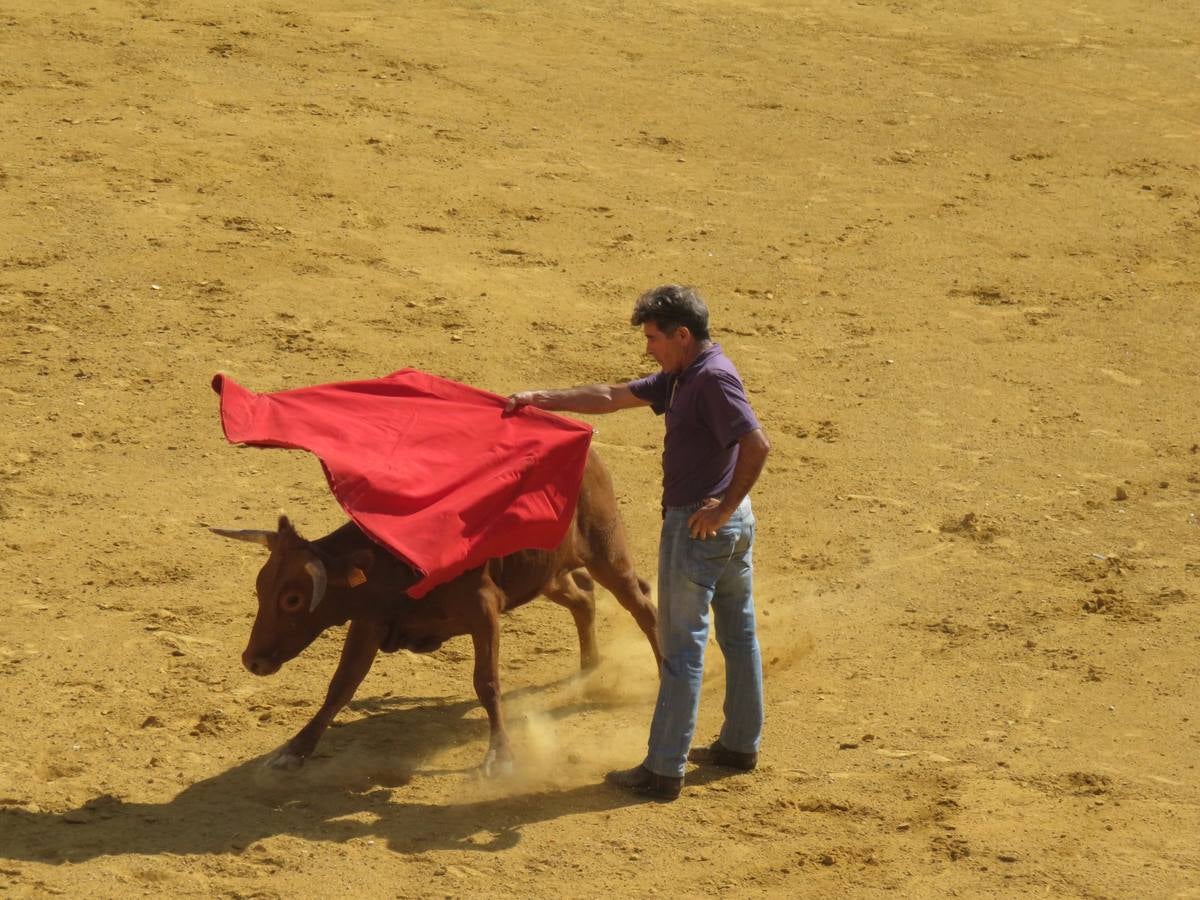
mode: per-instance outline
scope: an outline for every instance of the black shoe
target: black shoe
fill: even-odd
[[[758,756],[757,752],[744,753],[727,749],[718,739],[707,747],[693,748],[688,755],[689,760],[702,765],[707,764],[737,769],[746,772],[753,771],[757,767]]]
[[[684,777],[673,777],[658,775],[641,765],[628,770],[613,771],[606,774],[605,782],[629,790],[636,794],[648,796],[658,800],[671,801],[678,797],[683,785]]]

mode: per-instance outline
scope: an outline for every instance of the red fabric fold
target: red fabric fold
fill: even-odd
[[[308,450],[320,459],[332,492],[343,508],[368,536],[415,566],[425,576],[408,592],[414,598],[491,558],[526,549],[551,549],[561,541],[572,520],[592,433],[590,426],[526,406],[505,417],[503,397],[416,370],[404,369],[382,378],[255,394],[224,375],[215,376],[211,385],[220,396],[221,423],[228,441],[238,444]]]

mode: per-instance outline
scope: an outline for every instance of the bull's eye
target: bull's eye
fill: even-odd
[[[294,613],[299,611],[303,608],[304,602],[304,598],[298,593],[291,592],[284,595],[281,599],[281,606],[284,611],[290,613]]]

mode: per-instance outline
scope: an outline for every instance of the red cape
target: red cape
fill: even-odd
[[[407,368],[379,379],[331,384],[256,395],[222,374],[214,377],[212,387],[220,396],[221,421],[227,439],[237,444],[309,450],[321,460],[331,490],[346,512],[368,536],[417,567],[425,577],[407,592],[414,598],[491,558],[526,549],[552,549],[562,540],[573,516],[592,433],[589,426],[526,406],[505,417],[503,397]]]

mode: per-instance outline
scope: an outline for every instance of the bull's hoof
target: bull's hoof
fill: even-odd
[[[264,767],[276,771],[294,772],[298,770],[304,765],[305,757],[291,750],[285,746],[277,751],[264,762]]]
[[[501,752],[489,749],[477,771],[484,778],[510,777],[514,771],[514,762],[511,756],[507,751]]]

